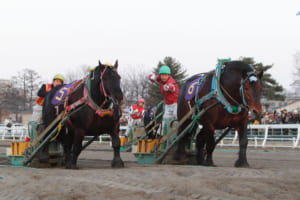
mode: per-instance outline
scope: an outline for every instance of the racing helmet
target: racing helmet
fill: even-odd
[[[171,70],[170,69],[167,65],[162,65],[164,66],[161,66],[159,70],[159,74],[171,74]]]

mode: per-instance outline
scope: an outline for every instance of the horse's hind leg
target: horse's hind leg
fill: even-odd
[[[207,165],[205,158],[206,156],[205,145],[207,145],[207,139],[209,130],[207,130],[204,126],[199,133],[196,138],[197,157],[197,164],[202,165]]]
[[[39,156],[39,161],[42,163],[48,163],[50,157],[49,154],[49,142],[48,142],[41,148]]]
[[[64,146],[65,162],[65,167],[66,169],[70,169],[72,168],[71,165],[72,167],[71,160],[71,151],[73,140],[73,134],[69,128],[67,129],[66,127],[65,132],[66,130],[66,135],[62,138],[63,148]]]
[[[189,138],[188,137],[189,132],[188,134],[187,132],[187,135],[186,135],[178,141],[178,143],[176,151],[173,157],[174,160],[181,162],[185,162],[185,161],[187,158],[186,152],[185,148]],[[190,122],[189,120],[188,122],[186,122],[180,126],[178,130],[178,134],[182,133],[182,132]]]
[[[112,164],[111,164],[113,168],[120,168],[124,167],[124,163],[121,158],[120,155],[120,140],[118,135],[117,132],[113,132],[111,136],[112,140],[112,145],[114,152],[114,158],[113,156]]]
[[[74,135],[72,148],[71,149],[70,164],[67,165],[66,168],[71,169],[78,169],[77,165],[77,161],[78,157],[81,152],[82,148],[82,143],[85,133],[86,132],[82,129],[75,129]]]

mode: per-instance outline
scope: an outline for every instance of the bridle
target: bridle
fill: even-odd
[[[248,110],[249,110],[249,106],[246,100],[245,95],[244,89],[244,85],[248,80],[251,82],[249,83],[258,81],[257,76],[255,71],[249,71],[251,72],[247,72],[247,75],[245,79],[242,78],[241,81],[239,91],[242,99],[242,103],[240,103],[231,96],[224,87],[220,84],[220,88],[221,87],[223,92],[236,104],[240,107],[245,109]]]
[[[100,94],[102,89],[102,92],[104,96],[105,99],[101,105],[100,108],[102,108],[105,104],[110,98],[111,97],[108,97],[107,93],[104,86],[103,78],[104,74],[108,67],[109,66],[105,66],[104,70],[101,72],[100,79],[100,88],[99,86],[100,90]]]
[[[85,85],[86,85],[85,88],[84,92],[86,97],[87,97],[87,104],[101,117],[105,116],[106,115],[112,115],[113,111],[113,109],[114,99],[110,96],[107,93],[104,86],[103,78],[105,73],[109,66],[105,65],[105,67],[103,71],[101,72],[100,77],[100,83],[99,87],[100,93],[102,93],[104,96],[104,100],[101,104],[100,106],[94,101],[91,95],[91,83],[94,78],[95,69],[91,70],[90,75],[89,75]],[[104,105],[109,102],[110,102],[108,108],[104,108]]]

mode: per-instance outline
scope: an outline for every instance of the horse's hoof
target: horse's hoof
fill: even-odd
[[[206,166],[216,167],[216,165],[211,161],[205,161],[204,160],[203,165]]]
[[[186,154],[179,153],[175,153],[173,156],[173,160],[179,161],[185,159],[186,159],[187,155],[186,157]]]
[[[181,165],[185,165],[189,163],[189,158],[185,155],[180,155],[176,154],[173,156],[173,160],[169,161],[166,161],[166,164],[174,164]]]
[[[74,165],[71,164],[67,165],[66,164],[65,169],[80,169],[76,166],[78,165]]]
[[[111,163],[112,168],[124,168],[124,162],[121,160],[117,160],[119,161],[112,161],[112,165]]]
[[[197,162],[198,165],[206,165],[206,162],[203,160],[200,161],[199,159]]]
[[[50,157],[48,153],[46,152],[41,152],[39,156],[39,159],[40,163],[48,163]]]
[[[237,160],[235,163],[235,167],[245,167],[245,168],[249,167],[249,165],[247,161],[245,161]]]
[[[49,159],[49,157],[39,157],[39,162],[42,163],[48,163]]]
[[[213,163],[205,163],[204,166],[216,167],[217,166]]]

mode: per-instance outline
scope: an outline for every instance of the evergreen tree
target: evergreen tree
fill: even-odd
[[[153,73],[155,74],[159,74],[159,70],[162,65],[167,65],[171,70],[171,75],[175,80],[177,82],[179,89],[183,85],[184,81],[187,76],[187,70],[183,68],[182,64],[177,61],[174,58],[170,57],[165,57],[163,61],[159,61],[158,66],[153,69]],[[147,106],[152,105],[150,106],[156,105],[163,100],[162,94],[161,93],[160,88],[157,84],[153,83],[154,84],[148,83],[151,85],[149,86],[150,90],[149,91],[151,100],[149,101],[151,102],[147,102]]]
[[[294,56],[294,67],[296,71],[293,73],[294,79],[293,83],[290,85],[294,88],[295,92],[295,95],[299,96],[300,94],[300,52],[296,52],[296,54]]]
[[[248,57],[241,57],[240,60],[252,65],[255,69],[257,71],[264,71],[264,73],[261,82],[262,80],[262,90],[261,97],[266,99],[269,100],[278,100],[283,101],[285,100],[285,96],[286,95],[282,94],[283,90],[283,87],[280,85],[278,83],[275,79],[272,78],[271,74],[267,73],[267,70],[271,69],[274,66],[272,65],[264,65],[261,63],[256,63],[254,60],[254,58]]]

